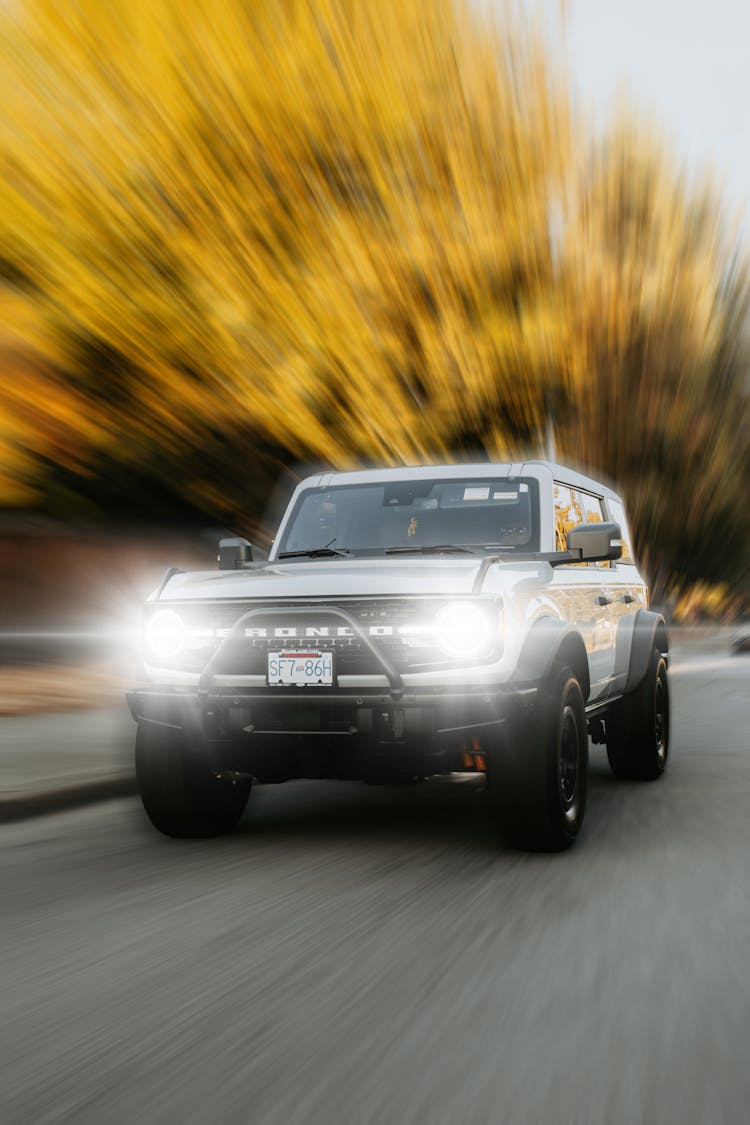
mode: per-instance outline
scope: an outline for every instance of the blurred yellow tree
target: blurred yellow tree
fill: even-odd
[[[77,441],[84,464],[103,450],[123,460],[149,459],[155,446],[200,467],[184,485],[200,501],[229,486],[232,509],[242,502],[242,473],[227,481],[227,470],[251,436],[266,437],[295,456],[350,464],[363,457],[394,462],[446,455],[464,435],[503,447],[520,435],[537,437],[543,419],[542,352],[552,314],[548,203],[565,167],[566,105],[542,48],[508,18],[497,28],[466,5],[442,0],[360,2],[345,0],[253,3],[217,0],[208,5],[159,0],[62,5],[32,0],[2,12],[5,65],[1,237],[12,283],[41,314],[45,332],[60,352],[55,372],[61,395],[83,395],[90,410],[59,420],[60,449]],[[25,452],[43,444],[18,429]],[[26,482],[27,458],[10,458]],[[252,451],[245,449],[245,475],[252,471]]]
[[[737,456],[747,461],[746,270],[722,230],[710,195],[688,190],[652,138],[624,125],[593,150],[570,107],[566,75],[513,3],[493,5],[494,19],[472,0],[80,0],[74,5],[26,0],[0,6],[0,277],[0,504],[43,502],[61,476],[92,495],[110,478],[113,496],[146,481],[238,522],[255,517],[271,461],[410,462],[479,450],[494,456],[543,448],[547,417],[554,416],[559,452],[624,481],[642,542],[656,546],[672,570],[711,526],[748,540],[746,506],[737,484]]]
[[[677,170],[662,139],[652,130],[624,117],[588,158],[576,182],[562,278],[569,310],[571,358],[578,390],[575,407],[562,422],[559,441],[567,454],[614,478],[625,491],[636,530],[640,557],[647,561],[653,577],[669,578],[666,571],[719,578],[734,571],[740,578],[747,573],[747,551],[750,546],[750,510],[744,492],[750,461],[749,370],[750,287],[747,261],[730,238],[719,195],[706,183],[690,186]]]

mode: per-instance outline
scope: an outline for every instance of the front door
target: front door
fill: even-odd
[[[589,701],[600,700],[608,694],[614,671],[615,635],[611,581],[612,573],[608,562],[574,564],[555,567],[553,585],[556,601],[566,619],[578,629],[584,641],[588,653],[591,682]],[[582,523],[602,522],[604,517],[601,499],[569,485],[556,484],[554,489],[556,550],[565,550],[568,531]]]

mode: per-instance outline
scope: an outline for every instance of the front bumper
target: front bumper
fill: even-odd
[[[380,742],[405,742],[428,739],[450,742],[462,736],[488,734],[513,716],[534,709],[539,690],[535,685],[472,686],[441,686],[398,692],[370,688],[306,689],[218,687],[209,693],[186,688],[154,685],[127,692],[128,705],[135,721],[198,730],[208,738],[243,736],[270,738],[286,735],[323,735],[345,738],[360,736]]]

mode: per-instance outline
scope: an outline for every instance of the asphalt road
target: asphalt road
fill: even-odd
[[[750,1119],[750,658],[692,650],[675,668],[673,757],[663,781],[643,785],[614,782],[600,750],[594,756],[587,824],[575,850],[560,856],[527,856],[498,848],[475,785],[443,782],[402,790],[308,781],[260,790],[238,834],[209,842],[171,842],[152,831],[131,799],[8,826],[0,832],[2,990],[0,1116],[3,1125],[51,1123],[411,1123],[740,1123]]]

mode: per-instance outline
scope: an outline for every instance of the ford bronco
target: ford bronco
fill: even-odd
[[[589,742],[605,744],[611,769],[619,778],[658,779],[666,766],[669,743],[668,635],[663,616],[649,610],[648,589],[634,558],[622,500],[611,489],[557,463],[530,461],[321,473],[297,485],[266,561],[256,563],[246,539],[221,540],[218,572],[169,571],[145,607],[142,683],[128,695],[137,726],[136,768],[144,810],[158,829],[172,836],[209,836],[231,831],[242,815],[254,784],[306,777],[405,783],[459,771],[485,774],[488,810],[511,845],[534,850],[563,850],[577,838],[585,814]]]

